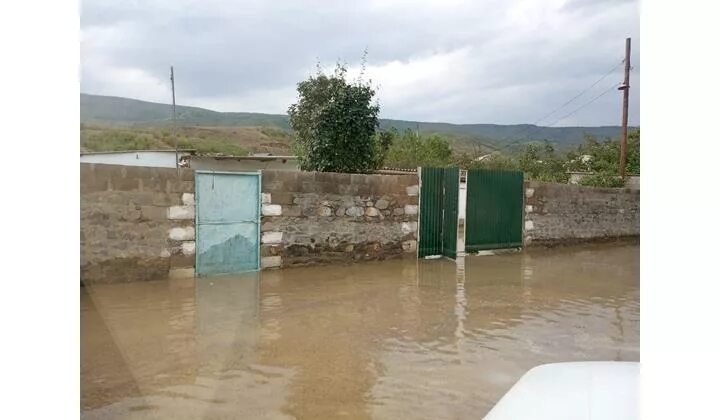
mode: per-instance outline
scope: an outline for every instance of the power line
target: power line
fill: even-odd
[[[582,109],[586,106],[592,103],[609,92],[621,85],[620,83],[616,83],[603,92],[584,104],[573,111],[569,113],[547,126],[552,128],[552,126],[574,114],[578,111]]]
[[[544,127],[550,127],[569,117],[594,102],[598,99],[616,88],[621,83],[616,83],[601,93],[582,105],[565,115]],[[527,139],[527,135],[526,136],[516,140],[502,147],[497,149],[496,151],[500,151],[517,144]],[[544,128],[535,126],[532,130],[538,130]],[[526,133],[530,135],[530,130]]]
[[[541,128],[536,126],[539,122],[544,120],[558,111],[565,107],[590,90],[612,73],[625,62],[624,58],[607,72],[589,86],[558,107],[531,124],[531,127],[522,128],[499,140],[500,143],[511,138],[519,134],[528,134],[532,131]],[[526,138],[525,136],[517,141],[509,143],[505,146],[499,147],[496,151],[502,150]]]

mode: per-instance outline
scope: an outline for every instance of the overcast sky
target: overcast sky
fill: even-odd
[[[296,98],[295,85],[313,72],[318,61],[330,71],[337,59],[347,62],[352,74],[357,73],[364,48],[368,50],[366,77],[376,86],[383,118],[461,123],[533,123],[563,104],[622,62],[625,37],[633,38],[630,125],[639,125],[639,27],[638,2],[623,0],[369,0],[363,1],[233,0],[82,0],[81,31],[82,74],[81,91],[87,93],[121,96],[160,102],[170,102],[169,65],[175,65],[177,103],[224,111],[283,113]],[[621,117],[621,92],[614,89],[555,125],[619,125]],[[588,92],[542,121],[538,125],[549,125],[622,81],[622,65]]]

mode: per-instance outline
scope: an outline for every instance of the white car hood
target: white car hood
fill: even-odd
[[[572,362],[541,365],[530,370],[509,390],[484,419],[489,420],[634,420],[639,419],[639,387],[640,365],[635,362]]]

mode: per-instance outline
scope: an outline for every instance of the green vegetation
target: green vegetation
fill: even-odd
[[[376,150],[375,131],[378,125],[379,104],[372,104],[375,93],[371,86],[359,79],[351,84],[346,81],[346,68],[339,63],[332,75],[325,75],[319,67],[316,75],[298,84],[297,88],[299,99],[297,103],[290,106],[288,111],[291,126],[295,133],[294,149],[303,170],[338,172],[364,172],[375,168],[376,162],[375,154]]]
[[[251,152],[266,152],[285,155],[289,154],[292,135],[286,131],[277,128],[267,127],[180,127],[176,130],[178,146],[183,149],[195,149],[200,153],[244,156]],[[163,149],[175,149],[175,136],[171,127],[127,127],[81,124],[81,151],[105,151]]]
[[[447,140],[437,135],[419,135],[408,128],[401,134],[393,128],[382,133],[391,140],[385,157],[384,166],[396,168],[415,168],[419,166],[430,166],[439,167],[451,165],[453,163],[452,156],[452,150]]]
[[[527,179],[548,182],[567,183],[569,176],[568,171],[594,172],[593,176],[582,178],[581,185],[604,187],[622,187],[624,182],[618,177],[619,155],[619,140],[598,141],[594,136],[587,136],[585,143],[574,150],[564,154],[559,153],[549,141],[535,142],[523,146],[521,150],[493,151],[478,147],[472,152],[453,153],[447,140],[439,135],[419,135],[408,128],[401,135],[394,128],[381,133],[387,146],[383,167],[414,168],[418,166],[456,166],[466,169],[520,170],[524,172]],[[640,130],[634,130],[628,134],[628,157],[626,170],[628,174],[639,174],[640,166]]]
[[[624,181],[616,174],[600,173],[585,177],[583,177],[579,182],[580,185],[598,187],[615,188],[619,188],[624,186]]]
[[[618,139],[599,141],[595,136],[587,135],[585,139],[585,143],[577,148],[577,150],[568,154],[568,159],[570,162],[569,169],[575,171],[583,171],[601,173],[617,174],[619,166],[620,143]],[[640,174],[640,130],[632,130],[628,135],[626,170],[626,174]],[[584,155],[588,155],[593,158],[585,162],[580,158]]]
[[[568,181],[568,171],[592,172],[594,175],[581,178],[581,185],[604,187],[623,187],[623,181],[618,177],[619,171],[619,139],[600,141],[595,136],[587,135],[584,143],[563,156],[558,153],[549,141],[526,144],[521,152],[504,154],[497,152],[486,155],[480,162],[467,153],[456,156],[455,162],[458,166],[468,169],[490,169],[523,170],[527,179],[549,182],[557,182],[564,183]],[[634,130],[628,133],[628,138],[626,174],[640,174],[640,130]],[[482,152],[476,152],[474,156],[483,156]]]

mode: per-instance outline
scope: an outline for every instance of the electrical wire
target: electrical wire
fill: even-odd
[[[620,83],[616,83],[598,95],[594,97],[569,113],[547,125],[542,127],[536,126],[531,129],[532,130],[527,131],[526,135],[495,150],[500,151],[507,149],[507,148],[520,143],[528,138],[528,135],[533,131],[539,130],[543,128],[552,127],[559,122],[569,117],[594,102],[598,99],[616,88],[622,84]]]
[[[530,134],[530,132],[538,130],[540,128],[537,124],[565,107],[586,93],[611,74],[624,63],[624,58],[607,72],[589,86],[555,109],[529,125],[532,127],[526,127],[516,131],[498,141],[498,142],[502,142],[511,138],[519,134]],[[519,139],[504,146],[499,147],[494,151],[500,151],[521,141],[525,140],[528,136],[524,136]],[[594,98],[592,101],[598,98]],[[568,117],[563,117],[563,119]],[[561,120],[557,120],[556,122]]]

